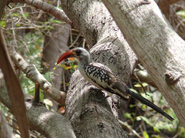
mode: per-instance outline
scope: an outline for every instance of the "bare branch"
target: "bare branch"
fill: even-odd
[[[0,32],[1,33],[0,36],[0,66],[2,69],[4,76],[6,84],[7,90],[8,88],[8,93],[11,100],[13,113],[14,114],[18,124],[20,132],[21,132],[21,136],[25,138],[29,138],[28,125],[26,114],[26,110],[25,108],[23,95],[20,84],[14,72],[8,52],[8,51],[5,44],[3,36],[2,37],[2,32]]]
[[[154,87],[156,87],[156,86],[150,75],[151,74],[147,74],[149,73],[145,70],[138,70],[140,71],[136,71],[134,72],[136,73],[131,75],[132,78],[137,80],[137,78],[138,77],[140,80],[140,81],[145,82]],[[134,75],[137,75],[137,77],[136,76]]]
[[[114,19],[132,48],[137,55],[139,59],[142,64],[147,70],[151,76],[155,83],[177,116],[179,120],[185,128],[185,118],[184,114],[185,110],[185,85],[184,87],[185,77],[184,79],[185,74],[184,69],[185,71],[184,63],[185,65],[185,57],[183,53],[185,50],[184,46],[185,44],[184,40],[175,32],[164,18],[155,2],[153,1],[140,1],[134,0],[130,1],[124,0],[108,0],[102,0],[106,6],[110,11]]]
[[[26,111],[29,124],[30,128],[39,132],[47,137],[52,138],[61,138],[61,136],[64,138],[74,138],[76,137],[70,123],[66,118],[61,115],[57,113],[52,112],[46,109],[46,107],[42,105],[33,105],[32,100],[30,100],[30,97],[26,94],[24,94],[26,102],[25,103],[26,107]],[[8,95],[5,88],[4,83],[1,78],[0,95],[0,101],[12,111],[13,109],[13,108]]]
[[[0,137],[3,138],[16,138],[13,136],[13,132],[12,132],[10,127],[7,122],[1,110],[0,111],[0,125],[1,123],[0,128]]]
[[[45,2],[43,2],[39,0],[8,0],[8,3],[13,2],[25,3],[34,7],[42,10],[50,14],[63,21],[64,21],[69,24],[72,25],[72,24],[71,20],[67,17],[63,10],[60,9],[52,5],[48,4]]]
[[[12,60],[13,60],[16,65],[17,66],[18,66],[20,70],[21,70],[25,73],[27,77],[31,79],[35,84],[36,82],[40,84],[42,90],[49,96],[56,101],[62,105],[66,105],[65,104],[66,93],[58,90],[53,87],[52,86],[40,73],[36,68],[34,65],[27,63],[14,49],[11,53]]]
[[[4,1],[0,1],[0,20],[2,16],[2,15],[4,11],[4,7],[6,6],[7,0],[2,0]]]
[[[87,43],[93,48],[90,50],[92,58],[94,62],[102,63],[110,68],[114,75],[127,82],[133,69],[137,59],[132,50],[130,49],[128,44],[125,40],[119,29],[116,25],[109,13],[105,7],[101,2],[94,0],[83,0],[79,1],[69,0],[63,0],[62,3],[62,7],[65,12],[72,21],[74,26],[79,29],[81,33],[85,38]],[[126,137],[124,133],[120,128],[118,121],[114,118],[118,116],[117,112],[118,97],[109,98],[109,104],[99,103],[94,103],[90,98],[96,98],[100,99],[103,97],[97,97],[102,94],[100,90],[94,89],[93,91],[94,86],[87,83],[77,70],[72,76],[70,82],[68,93],[66,100],[66,116],[68,116],[75,130],[78,130],[77,136],[82,134],[86,137]],[[97,124],[101,124],[102,133],[98,133],[99,131],[99,125]],[[94,128],[94,131],[87,131],[88,128]],[[129,58],[130,55],[133,58]],[[113,102],[115,106],[112,105]]]

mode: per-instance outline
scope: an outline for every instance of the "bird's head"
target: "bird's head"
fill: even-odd
[[[70,57],[72,57],[77,58],[79,62],[85,64],[89,64],[90,62],[90,56],[89,52],[85,49],[80,47],[76,47],[78,48],[75,48],[66,52],[58,59],[57,64],[58,64],[62,61]]]

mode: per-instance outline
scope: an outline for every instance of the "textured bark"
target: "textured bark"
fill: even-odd
[[[4,11],[4,9],[7,3],[7,0],[0,0],[0,20]]]
[[[144,82],[149,84],[149,85],[154,87],[157,88],[157,87],[151,77],[149,73],[145,70],[135,70],[134,74],[132,74],[131,78],[136,79],[134,80],[139,80],[140,82]]]
[[[61,0],[62,7],[65,12],[72,21],[74,26],[79,29],[81,33],[85,37],[86,41],[92,48],[90,51],[92,56],[93,61],[102,63],[110,68],[115,75],[123,81],[127,82],[137,62],[137,58],[133,52],[129,47],[118,27],[116,25],[109,13],[102,3],[100,1],[92,0]],[[106,100],[99,103],[94,103],[92,98],[99,99],[103,98],[102,93],[93,86],[86,82],[77,70],[73,75],[71,79],[69,90],[67,95],[66,104],[66,116],[69,118],[78,137],[126,137],[118,122],[115,118],[117,115],[118,100],[116,96],[113,98],[108,98],[108,104]],[[87,130],[84,129],[87,128]]]
[[[28,127],[28,123],[27,119],[26,112],[23,95],[21,87],[16,75],[10,59],[10,56],[8,52],[7,46],[5,43],[4,37],[3,36],[1,31],[0,34],[0,66],[4,75],[5,81],[6,86],[8,91],[8,94],[11,100],[13,113],[17,121],[22,138],[23,137],[28,138],[29,136]]]
[[[6,120],[6,119],[3,114],[1,110],[0,111],[0,138],[15,138],[13,135],[13,133],[11,129]]]
[[[70,123],[66,118],[59,114],[48,110],[47,109],[44,105],[34,105],[32,101],[28,95],[26,94],[24,94],[26,108],[26,112],[28,120],[29,126],[32,130],[35,130],[39,132],[45,136],[49,138],[61,138],[62,135],[62,138],[74,138],[76,137]],[[12,111],[12,105],[6,90],[6,88],[4,84],[4,82],[1,78],[0,87],[0,101]]]
[[[53,87],[39,72],[34,65],[28,63],[14,50],[12,50],[11,53],[12,60],[13,60],[17,67],[19,67],[19,69],[25,73],[27,77],[31,79],[33,82],[41,84],[40,85],[42,90],[53,99],[59,103],[63,105],[65,105],[64,103],[66,96],[65,92],[60,91]]]
[[[112,102],[111,98],[108,98],[108,99],[101,102],[96,102],[96,99],[103,99],[104,97],[100,90],[96,88],[97,87],[91,85],[83,78],[79,72],[80,71],[76,71],[73,75],[71,80],[70,83],[70,87],[68,91],[68,95],[69,95],[66,100],[66,116],[71,122],[75,132],[76,136],[80,138],[80,137],[84,138],[89,137],[87,138],[95,137],[97,138],[102,137],[117,138],[122,137],[126,138],[127,137],[125,133],[119,124],[118,120],[113,116],[113,112],[117,109],[112,107],[116,106],[116,102]]]
[[[170,23],[173,28],[180,37],[181,35],[181,38],[185,39],[185,33],[184,35],[185,29],[185,25],[182,17],[178,15],[177,14],[176,12],[180,11],[178,10],[183,10],[185,9],[184,6],[184,1],[176,0],[155,0],[161,10],[167,19]],[[175,3],[177,3],[173,5],[169,5],[172,4]]]
[[[36,8],[40,9],[48,13],[49,14],[50,14],[61,20],[66,22],[67,23],[71,25],[72,23],[63,11],[63,10],[60,9],[55,7],[54,6],[42,1],[38,0],[7,0],[7,3],[14,2],[25,3],[29,5],[31,5]]]
[[[48,71],[53,71],[54,73],[54,75],[52,79],[51,77],[52,84],[53,86],[59,90],[60,90],[61,86],[62,78],[62,73],[63,71],[61,67],[57,67],[54,71],[53,69],[56,65],[55,64],[60,55],[69,49],[67,45],[69,35],[69,31],[70,27],[69,24],[63,23],[63,26],[56,26],[55,29],[50,32],[50,34],[45,36],[42,61],[43,73],[45,73]],[[46,65],[46,66],[44,65],[45,63]]]
[[[10,128],[7,123],[5,118],[2,112],[0,110],[0,118],[1,116],[0,121],[0,127],[1,125],[0,129],[1,133],[0,131],[0,137],[4,138],[5,137],[9,138],[13,138],[13,134],[10,129]],[[5,6],[7,2],[7,0],[1,0],[0,3],[0,20],[2,16],[2,15],[4,11]],[[2,76],[1,70],[0,73],[0,80]]]
[[[1,67],[5,78],[6,86],[8,90],[8,93],[11,99],[11,101],[13,104],[13,112],[17,121],[19,128],[22,137],[28,138],[29,136],[28,127],[27,116],[26,118],[25,108],[22,91],[20,85],[16,76],[14,72],[14,70],[11,64],[10,56],[9,55],[5,42],[2,32],[0,32],[0,60],[0,69]],[[7,0],[1,0],[0,3],[0,20],[2,16],[5,7],[6,6]],[[20,100],[16,100],[19,99],[20,97]],[[17,91],[14,90],[16,89]]]
[[[115,2],[115,0],[102,0],[110,11],[116,22],[122,31],[128,42],[139,58],[139,59],[151,76],[157,86],[164,96],[167,101],[173,109],[178,118],[185,128],[185,118],[184,114],[185,110],[185,89],[184,84],[185,80],[184,75],[185,77],[185,55],[183,54],[185,42],[182,40],[165,20],[162,15],[155,2],[151,0],[145,1],[139,0],[135,0],[131,1],[123,0]]]
[[[59,66],[54,70],[52,69],[56,66],[55,64],[60,55],[69,49],[67,45],[69,34],[70,25],[64,22],[62,26],[55,26],[55,28],[47,35],[45,35],[43,53],[42,60],[41,64],[43,69],[42,73],[44,74],[48,71],[52,71],[53,73],[52,77],[51,78],[51,82],[53,87],[59,90],[61,89],[61,84],[63,76],[65,72],[65,70],[61,69],[63,68]],[[57,110],[57,104],[54,100],[53,103],[53,109]],[[50,98],[49,96],[45,95],[45,98]],[[62,81],[65,82],[65,80]]]

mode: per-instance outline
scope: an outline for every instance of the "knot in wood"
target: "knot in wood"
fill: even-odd
[[[101,122],[100,121],[98,125],[100,132],[103,132],[104,128],[105,128],[103,123]]]
[[[180,73],[176,72],[166,72],[165,75],[165,80],[167,83],[167,84],[171,85],[175,83],[179,80],[180,76],[181,76]]]

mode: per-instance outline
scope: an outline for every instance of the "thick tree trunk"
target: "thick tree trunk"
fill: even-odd
[[[184,53],[185,49],[185,43],[176,33],[171,27],[165,20],[158,7],[154,1],[150,0],[146,1],[140,0],[134,0],[130,1],[126,0],[117,1],[113,0],[103,0],[105,4],[110,11],[115,20],[128,42],[139,58],[139,59],[151,76],[157,86],[164,96],[167,101],[173,109],[178,118],[185,128],[185,115],[184,117],[185,109],[185,84],[184,86],[185,78],[185,65],[185,57]]]
[[[26,94],[24,94],[26,110],[26,114],[28,119],[29,125],[30,128],[39,132],[45,136],[49,138],[61,138],[62,135],[62,138],[76,138],[72,127],[70,123],[66,118],[59,114],[48,110],[47,109],[44,105],[34,105],[30,97]],[[9,97],[5,86],[4,81],[1,77],[0,79],[0,101],[12,111],[12,105]]]
[[[107,66],[111,69],[115,76],[126,82],[128,82],[130,76],[137,62],[137,59],[135,55],[128,45],[119,29],[116,25],[109,13],[102,3],[100,1],[92,0],[62,0],[62,7],[65,12],[73,23],[74,26],[79,29],[85,38],[88,44],[94,47],[90,50],[92,57],[93,61],[102,63]],[[103,98],[101,91],[96,89],[95,87],[91,85],[82,77],[77,70],[73,75],[71,79],[69,90],[66,99],[66,117],[68,117],[71,122],[76,133],[77,137],[126,137],[125,133],[121,128],[119,124],[117,119],[114,118],[118,116],[117,110],[118,97],[108,98],[108,104],[106,100],[101,102],[102,103],[95,102],[91,99],[99,99]]]
[[[127,82],[134,68],[137,63],[137,58],[125,40],[121,32],[115,23],[113,19],[107,10],[101,2],[97,0],[62,0],[62,6],[65,11],[72,21],[74,26],[75,26],[79,29],[86,39],[87,43],[92,47],[94,44],[94,46],[91,50],[92,57],[94,61],[103,63],[108,66],[117,77],[126,82]],[[118,97],[112,98],[114,99],[109,98],[101,103],[96,102],[92,99],[100,99],[104,97],[100,91],[93,86],[87,83],[77,70],[73,75],[67,97],[66,102],[66,115],[72,123],[74,129],[78,137],[126,137],[125,132],[121,128],[115,116],[117,117],[117,111]],[[37,116],[30,119],[28,114],[29,121],[32,122],[32,120],[37,121],[33,123],[33,127],[38,127],[40,120],[36,120],[38,117],[38,113],[41,114],[40,112],[36,112]],[[56,134],[58,134],[57,130],[50,130],[54,132],[50,133],[49,128],[41,128],[51,137]],[[27,3],[37,7],[37,1],[30,1],[26,0]],[[27,109],[33,109],[29,102],[26,105]],[[70,126],[69,132],[72,132],[70,137],[75,137]],[[53,14],[52,9],[54,8],[45,8]],[[128,36],[137,40],[137,32],[135,37]],[[33,112],[27,112],[31,114],[29,115],[34,115],[35,111]],[[145,0],[143,5],[148,4]],[[131,29],[133,28],[127,28],[124,30]],[[175,85],[180,85],[178,84],[175,81]],[[6,98],[3,102],[7,102]],[[59,120],[62,121],[57,123],[63,123],[63,121]],[[51,125],[49,121],[48,122],[49,126]],[[65,131],[66,126],[63,126]],[[181,78],[176,79],[179,81]],[[137,7],[136,5],[136,10],[140,5]],[[134,15],[129,17],[135,17]],[[144,50],[141,47],[140,50]],[[148,41],[145,42],[148,44]],[[47,119],[42,122],[44,122],[48,119]],[[43,4],[41,3],[39,6]],[[159,64],[158,62],[155,63]],[[36,110],[40,111],[39,109]],[[60,125],[57,126],[61,127]]]
[[[44,47],[42,61],[42,65],[43,69],[42,73],[44,74],[49,71],[53,72],[51,79],[52,86],[59,90],[60,90],[61,86],[62,78],[64,71],[61,66],[56,67],[55,71],[53,68],[57,65],[55,65],[56,61],[60,55],[69,49],[67,45],[69,34],[70,25],[66,23],[63,23],[62,26],[55,26],[55,28],[47,35],[45,35]],[[54,110],[58,109],[57,108],[57,102],[53,101],[54,102],[53,107]],[[45,95],[45,98],[51,98],[47,95]],[[66,80],[62,81],[65,82],[65,81]]]
[[[16,138],[13,134],[13,133],[8,123],[7,122],[5,117],[4,116],[2,111],[0,109],[0,125],[1,123],[0,128],[0,138]]]

